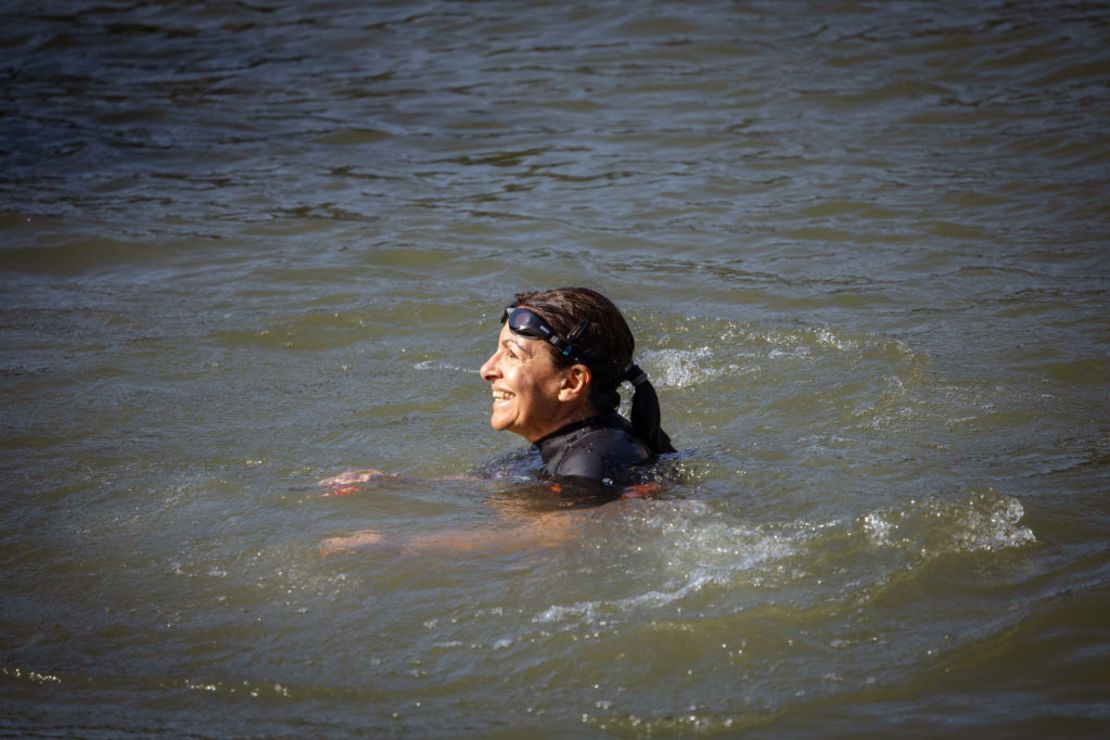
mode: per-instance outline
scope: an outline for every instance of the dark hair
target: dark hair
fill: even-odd
[[[592,374],[589,401],[596,412],[600,413],[616,409],[620,402],[619,386],[624,380],[635,381],[630,419],[635,431],[655,454],[675,451],[668,435],[661,429],[661,413],[656,391],[639,368],[632,363],[635,341],[631,331],[617,306],[602,294],[587,288],[571,287],[545,291],[517,292],[513,306],[525,306],[535,311],[564,339],[586,318],[590,323],[574,344],[582,350],[578,361],[588,366]],[[574,363],[574,359],[552,351],[557,367],[568,367]]]

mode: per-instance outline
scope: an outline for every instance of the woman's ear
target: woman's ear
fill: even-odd
[[[565,371],[562,383],[559,392],[559,400],[565,402],[588,397],[588,390],[589,384],[592,380],[592,374],[588,367],[583,364],[575,364]]]

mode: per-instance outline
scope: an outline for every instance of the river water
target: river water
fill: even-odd
[[[1110,300],[1110,7],[1098,2],[275,2],[12,2],[0,10],[0,441],[0,735],[665,737],[669,735],[1104,737],[1110,730]],[[507,482],[451,479],[517,457],[523,440],[488,428],[489,391],[475,371],[493,348],[499,311],[517,290],[580,284],[602,289],[626,310],[676,444],[662,497],[565,513],[566,537],[505,549],[483,547],[481,535],[545,521]],[[380,549],[323,557],[322,541],[368,528],[403,536],[473,535],[472,548]],[[345,496],[325,496],[318,479],[367,465],[407,476]]]

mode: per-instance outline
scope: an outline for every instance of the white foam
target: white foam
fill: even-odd
[[[584,601],[570,605],[553,605],[534,617],[533,622],[544,623],[574,620],[593,622],[601,615],[630,613],[640,609],[653,610],[677,602],[710,586],[730,587],[739,579],[757,580],[760,571],[766,563],[796,554],[795,534],[784,534],[759,527],[728,521],[702,501],[672,501],[667,502],[645,502],[642,508],[624,521],[636,532],[637,552],[655,552],[665,559],[658,571],[665,581],[660,587],[621,598]]]
[[[890,532],[895,525],[885,519],[881,513],[877,512],[873,512],[866,515],[863,520],[865,531],[873,544],[881,546],[890,544]]]
[[[860,347],[858,342],[841,337],[827,327],[823,327],[816,330],[815,335],[815,339],[818,344],[826,347],[830,347],[839,351],[845,352],[857,350]]]
[[[466,368],[446,363],[426,360],[418,362],[413,365],[414,369],[422,371],[432,370],[458,372],[469,374],[477,374],[477,368]]]
[[[598,613],[621,613],[643,607],[650,608],[657,608],[678,600],[692,592],[697,590],[716,579],[706,576],[696,576],[688,582],[672,591],[654,590],[638,595],[611,601],[603,600],[583,602],[568,606],[553,606],[533,618],[533,622],[542,623],[558,622],[573,617],[582,617],[587,621],[592,622]]]
[[[872,511],[860,517],[813,522],[801,519],[750,525],[701,501],[644,501],[635,512],[627,512],[619,527],[628,527],[627,533],[617,530],[608,545],[619,552],[625,539],[640,566],[653,557],[659,561],[652,571],[659,577],[636,592],[566,604],[553,604],[539,611],[531,621],[540,624],[562,623],[568,629],[626,619],[667,607],[681,609],[685,600],[708,588],[722,588],[734,593],[747,592],[755,604],[764,601],[769,594],[787,589],[803,601],[818,592],[850,596],[869,583],[885,581],[891,571],[936,555],[990,551],[1021,547],[1037,541],[1031,529],[1021,524],[1024,512],[1020,502],[989,489],[968,495],[905,501],[893,508]],[[832,567],[827,560],[845,558],[844,539],[863,539],[864,548],[852,547],[852,565]]]
[[[952,499],[932,498],[911,502],[900,509],[870,512],[861,519],[862,528],[872,544],[879,547],[898,547],[917,552],[965,552],[990,551],[1021,547],[1037,541],[1031,528],[1020,524],[1025,511],[1017,499],[997,494],[992,488],[966,497]]]
[[[1019,524],[1024,514],[1024,509],[1017,499],[1005,497],[989,504],[986,508],[972,504],[961,519],[962,528],[955,533],[954,541],[967,551],[992,550],[1018,547],[1033,543],[1036,539],[1031,529]]]

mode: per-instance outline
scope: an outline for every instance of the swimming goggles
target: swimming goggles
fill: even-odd
[[[528,308],[509,306],[505,310],[501,320],[502,324],[508,321],[510,330],[515,334],[526,337],[538,339],[548,342],[558,349],[561,355],[576,363],[580,361],[590,351],[580,352],[574,344],[590,324],[589,319],[584,319],[567,336],[565,340],[559,337],[543,318]]]

